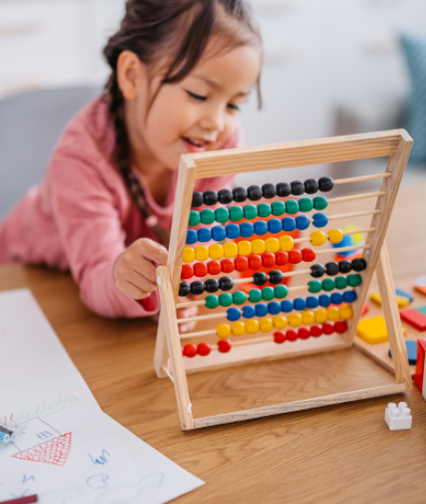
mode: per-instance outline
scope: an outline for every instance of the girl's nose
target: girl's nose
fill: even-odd
[[[220,107],[212,107],[206,111],[205,115],[203,116],[202,125],[203,128],[209,131],[218,132],[222,132],[225,127],[225,115],[223,111],[222,111]]]

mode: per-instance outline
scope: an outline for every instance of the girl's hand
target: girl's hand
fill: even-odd
[[[167,265],[168,252],[163,246],[152,240],[147,238],[141,238],[132,243],[116,260],[113,269],[113,277],[117,287],[128,296],[134,299],[143,299],[148,297],[157,287],[156,266]]]
[[[198,306],[192,306],[190,307],[177,309],[177,317],[178,319],[182,318],[193,317],[197,315],[198,311]],[[185,322],[179,325],[179,332],[182,333],[192,332],[196,325],[195,321],[190,322]],[[188,298],[178,298],[178,302],[188,301]]]

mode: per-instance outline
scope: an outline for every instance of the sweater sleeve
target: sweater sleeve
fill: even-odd
[[[113,279],[113,266],[118,256],[126,249],[125,240],[125,232],[122,226],[118,209],[117,194],[108,187],[108,183],[102,178],[98,167],[82,156],[62,151],[56,151],[50,163],[48,177],[54,218],[59,230],[61,243],[66,254],[73,278],[79,286],[81,299],[91,310],[100,315],[112,318],[124,317],[128,318],[141,317],[156,313],[159,308],[158,291],[153,292],[145,302],[139,302],[130,298],[117,288]]]

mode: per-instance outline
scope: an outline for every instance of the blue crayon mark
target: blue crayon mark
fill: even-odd
[[[89,488],[96,489],[100,489],[105,488],[108,486],[108,482],[109,476],[106,474],[98,474],[90,476],[86,479],[86,483]]]
[[[23,478],[22,482],[23,484],[31,480],[33,480],[35,483],[35,479],[34,475],[33,475],[29,477],[28,477],[24,474],[23,473]]]
[[[99,458],[94,459],[90,453],[88,454],[91,460],[94,464],[104,465],[109,462],[108,461],[106,458],[106,454],[108,456],[110,456],[109,452],[105,450],[102,450],[102,453],[100,457],[99,455]]]

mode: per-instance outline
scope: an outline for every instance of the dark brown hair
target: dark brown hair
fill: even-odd
[[[161,84],[180,82],[189,74],[199,61],[212,35],[222,35],[223,48],[231,48],[248,44],[254,41],[260,44],[260,35],[253,22],[249,8],[244,0],[127,0],[126,11],[118,32],[110,38],[103,52],[111,68],[111,74],[107,83],[105,98],[109,105],[110,114],[114,124],[116,136],[115,152],[116,160],[133,199],[146,219],[149,215],[143,190],[130,168],[128,139],[123,116],[123,106],[124,100],[117,81],[117,61],[122,51],[127,50],[134,52],[143,63],[150,65],[157,61],[160,54],[170,54],[170,61]],[[166,245],[168,241],[165,230],[154,224],[153,229],[162,243]],[[257,86],[259,107],[261,103],[259,83],[258,79]],[[236,24],[228,21],[238,21],[241,29],[237,29]],[[154,100],[159,89],[157,89],[150,103]]]

